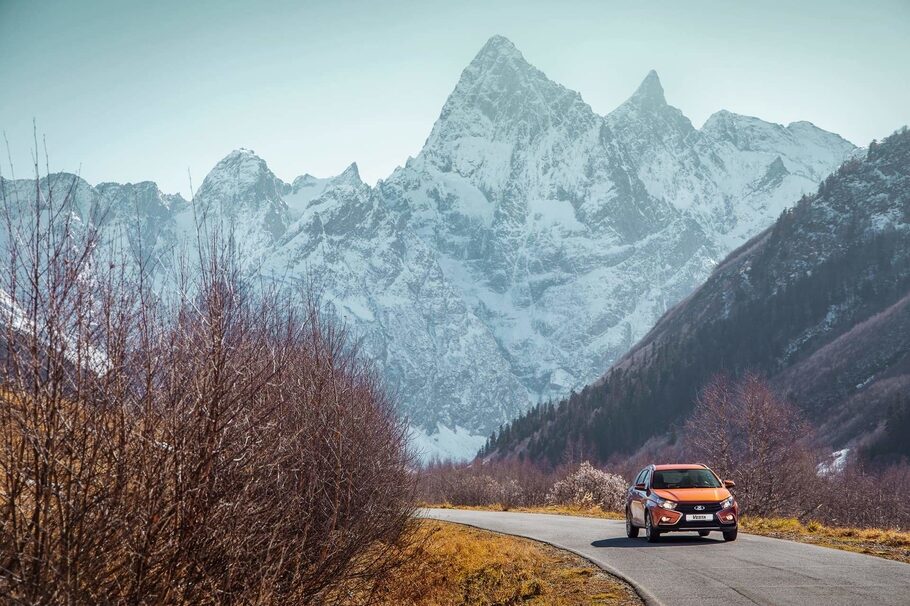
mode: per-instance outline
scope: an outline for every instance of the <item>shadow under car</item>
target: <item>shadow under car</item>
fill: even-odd
[[[591,543],[591,547],[602,548],[659,547],[670,547],[682,545],[691,545],[695,544],[704,545],[708,545],[713,544],[720,545],[724,544],[720,532],[717,532],[718,538],[716,539],[710,536],[706,537],[702,537],[695,535],[678,535],[674,536],[662,535],[658,542],[650,542],[646,539],[640,538],[617,537],[597,540]]]

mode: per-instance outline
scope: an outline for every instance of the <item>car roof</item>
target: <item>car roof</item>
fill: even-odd
[[[702,464],[665,464],[661,465],[654,465],[654,470],[674,470],[697,469],[704,469],[707,467]]]

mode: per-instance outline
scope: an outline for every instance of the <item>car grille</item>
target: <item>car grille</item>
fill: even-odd
[[[721,504],[716,502],[714,503],[679,503],[676,508],[676,510],[683,514],[716,513],[722,509]],[[703,509],[696,509],[696,507],[700,507]]]

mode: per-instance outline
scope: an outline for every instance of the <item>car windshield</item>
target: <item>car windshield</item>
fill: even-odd
[[[659,489],[698,488],[719,488],[721,484],[713,473],[707,469],[681,469],[677,470],[655,470],[653,475],[652,488]]]

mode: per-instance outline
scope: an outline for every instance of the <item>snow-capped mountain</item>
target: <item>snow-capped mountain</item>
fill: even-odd
[[[786,206],[810,190],[856,148],[837,136],[803,122],[783,126],[721,111],[697,130],[679,110],[667,104],[657,73],[651,72],[631,98],[606,117],[595,113],[577,93],[555,83],[527,62],[510,41],[496,35],[465,69],[419,154],[374,187],[362,183],[355,164],[331,179],[304,175],[288,183],[273,175],[265,161],[247,149],[229,153],[206,177],[191,203],[161,194],[153,184],[96,186],[91,192],[117,209],[114,215],[145,251],[166,266],[169,252],[185,245],[201,220],[228,223],[246,259],[268,276],[289,283],[316,278],[336,312],[346,320],[399,398],[425,455],[470,457],[490,432],[537,400],[559,397],[597,377],[638,340],[667,308],[691,292],[726,253],[772,223]]]
[[[910,418],[910,132],[904,128],[850,160],[822,182],[815,194],[804,196],[767,228],[724,259],[703,285],[661,317],[652,330],[595,382],[555,406],[537,406],[489,443],[487,457],[521,455],[557,463],[570,453],[601,460],[642,449],[651,453],[672,440],[692,409],[696,395],[715,373],[759,373],[778,392],[797,405],[818,428],[818,436],[839,452],[841,462],[847,452],[862,452],[873,456],[896,457],[908,455],[907,423]]]
[[[399,215],[384,204],[377,191],[362,183],[355,164],[340,175],[321,184],[318,194],[305,200],[299,189],[288,194],[295,220],[270,252],[262,273],[286,281],[305,279],[315,282],[325,299],[359,338],[364,351],[377,364],[415,428],[415,438],[425,452],[473,453],[482,443],[482,429],[520,412],[529,398],[505,361],[489,328],[476,317],[440,267],[436,253],[408,227]]]
[[[854,150],[853,144],[804,122],[783,126],[719,111],[699,130],[666,101],[657,75],[652,71],[629,100],[607,116],[598,116],[577,94],[545,78],[506,38],[493,37],[463,73],[420,154],[378,186],[384,198],[438,254],[443,269],[478,316],[490,327],[518,378],[535,399],[557,397],[597,377],[651,327],[660,314],[704,280],[720,257],[771,223],[789,203],[810,190]]]

